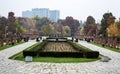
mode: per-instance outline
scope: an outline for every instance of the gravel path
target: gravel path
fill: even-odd
[[[26,48],[34,44],[35,43],[37,42],[34,41],[29,41],[29,42],[16,46],[6,49],[2,51],[0,51],[0,74],[120,74],[120,61],[119,63],[120,57],[120,53],[118,53],[111,51],[107,50],[103,48],[98,47],[90,44],[84,41],[79,41],[79,44],[83,45],[92,49],[98,51],[102,54],[111,57],[109,58],[113,59],[108,62],[102,62],[99,60],[94,62],[84,63],[54,63],[34,62],[28,63],[20,61],[12,60],[8,59],[8,57],[16,53],[21,51]]]

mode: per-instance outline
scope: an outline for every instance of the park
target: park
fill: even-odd
[[[119,65],[120,55],[120,32],[119,28],[120,24],[120,20],[116,21],[115,22],[115,18],[111,13],[107,13],[103,14],[103,19],[102,17],[101,23],[95,23],[95,19],[91,16],[88,16],[86,22],[85,22],[83,27],[80,28],[79,21],[68,15],[65,19],[61,20],[60,19],[57,23],[50,21],[47,17],[41,18],[37,16],[31,19],[30,18],[26,18],[20,17],[18,18],[14,16],[14,12],[9,12],[8,14],[8,18],[2,17],[0,17],[0,64],[0,73],[3,74],[17,74],[15,73],[22,74],[27,73],[27,74],[31,73],[36,74],[48,73],[49,74],[53,73],[54,74],[64,73],[69,74],[69,73],[84,74],[90,73],[93,74],[99,74],[103,73],[105,74],[116,73],[120,73],[119,69],[120,69]],[[105,57],[109,58],[106,62],[103,58]]]

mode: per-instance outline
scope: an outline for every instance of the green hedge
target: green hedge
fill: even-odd
[[[39,52],[38,56],[39,55],[41,57],[68,57],[79,58],[83,58],[83,53],[81,52]]]
[[[90,52],[86,52],[86,53],[85,57],[88,58],[98,58],[99,56],[99,52],[97,51],[92,51]]]
[[[75,58],[79,57],[94,58],[98,58],[99,56],[99,52],[97,51],[93,51],[88,48],[85,47],[76,43],[74,43],[71,41],[66,41],[71,45],[77,50],[79,51],[77,52],[43,52],[43,50],[45,46],[48,42],[49,41],[45,40],[41,43],[38,43],[34,45],[31,47],[30,47],[27,49],[23,51],[23,55],[24,57],[27,56],[34,56],[32,57],[36,56],[49,57],[77,57]]]
[[[35,51],[28,51],[24,50],[23,53],[23,55],[24,57],[29,56],[33,56],[33,57],[37,56],[37,52]]]
[[[34,57],[35,55],[36,57],[39,51],[42,51],[43,48],[44,50],[44,46],[48,43],[47,42],[45,39],[41,44],[40,42],[24,50],[23,49],[23,54],[24,58],[26,56],[33,56]]]
[[[85,46],[79,45],[78,44],[71,42],[73,41],[68,41],[68,43],[72,45],[75,49],[83,52],[84,57],[89,58],[98,58],[99,56],[99,52],[97,51],[93,51],[88,48],[84,47]]]
[[[86,52],[93,51],[81,45],[75,43],[71,41],[66,41],[71,45],[75,48],[75,49],[81,51]]]

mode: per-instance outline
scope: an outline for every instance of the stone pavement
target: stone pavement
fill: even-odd
[[[119,63],[120,57],[120,53],[118,53],[111,51],[107,50],[103,48],[98,47],[90,44],[84,41],[79,41],[79,45],[80,44],[92,49],[93,50],[98,51],[102,54],[111,57],[109,58],[113,59],[108,62],[101,62],[100,60],[92,62],[80,63],[52,63],[36,62],[32,62],[28,63],[21,61],[12,60],[8,59],[8,57],[13,55],[18,52],[19,52],[32,45],[36,43],[35,41],[29,41],[29,42],[16,46],[6,49],[2,51],[0,51],[0,74],[120,74],[120,61]]]

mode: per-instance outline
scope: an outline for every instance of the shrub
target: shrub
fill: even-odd
[[[99,56],[99,52],[97,51],[93,51],[81,45],[79,45],[75,43],[71,42],[73,41],[68,41],[69,45],[70,44],[76,49],[83,52],[83,55],[87,58],[98,58]]]
[[[37,49],[37,52],[42,51],[47,43],[49,42],[45,40],[39,45],[38,46],[36,49]]]
[[[23,38],[25,42],[28,42],[29,38],[28,36],[27,38]]]
[[[75,42],[78,42],[78,39],[76,39]]]
[[[92,51],[90,52],[86,52],[86,56],[85,54],[86,58],[98,58],[99,56],[99,52],[97,51]]]
[[[45,40],[41,43],[38,43],[34,45],[31,47],[30,47],[27,49],[23,51],[23,55],[24,57],[27,56],[34,56],[32,57],[39,55],[37,56],[51,57],[74,57],[78,58],[82,57],[91,58],[98,58],[99,56],[99,52],[97,51],[93,51],[81,45],[79,45],[75,43],[74,43],[71,41],[66,41],[72,46],[74,46],[72,47],[78,51],[80,52],[43,52],[44,48],[48,42],[49,41]]]
[[[79,45],[75,43],[71,42],[73,41],[69,41],[67,42],[71,45],[77,50],[85,52],[91,51],[93,51],[81,45]]]
[[[79,58],[83,58],[83,53],[81,52],[39,52],[39,54],[37,55],[44,57],[70,57]]]
[[[36,38],[36,42],[39,42],[40,41],[39,38]]]
[[[45,44],[46,46],[47,41],[43,41],[42,43],[38,43],[32,46],[25,50],[23,50],[23,54],[24,58],[26,56],[34,56],[32,57],[37,56],[38,52],[43,48],[44,48]]]
[[[23,56],[26,57],[26,56],[30,56],[34,57],[37,56],[37,52],[35,51],[29,51],[31,50],[28,51],[24,50],[23,52]]]

